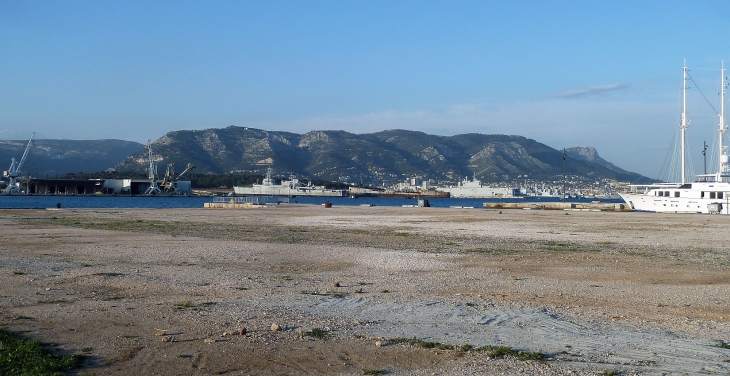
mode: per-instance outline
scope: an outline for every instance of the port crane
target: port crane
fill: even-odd
[[[195,166],[190,163],[189,162],[186,168],[183,172],[176,176],[174,172],[174,163],[169,163],[164,177],[162,183],[160,184],[161,188],[163,194],[169,195],[173,195],[177,193],[177,183],[178,179],[187,173],[187,172],[195,169]]]
[[[152,153],[151,144],[151,140],[148,139],[148,143],[147,143],[149,163],[148,172],[148,177],[150,180],[150,185],[146,190],[144,194],[147,195],[157,195],[162,193],[160,189],[157,184],[156,178],[157,170],[157,165],[154,161]]]
[[[16,194],[21,193],[21,189],[18,184],[18,181],[21,175],[21,169],[26,159],[30,149],[35,133],[33,132],[30,138],[20,161],[16,163],[16,159],[12,158],[10,167],[6,173],[6,174],[9,179],[8,185],[3,191],[3,193],[8,194]]]
[[[148,140],[148,156],[149,162],[148,173],[148,177],[150,180],[150,184],[144,194],[149,196],[160,195],[173,195],[178,194],[177,180],[189,171],[195,169],[195,166],[189,163],[184,171],[175,177],[174,168],[174,163],[168,163],[166,172],[162,181],[158,184],[156,177],[157,173],[157,163],[154,162],[151,146],[151,140]]]

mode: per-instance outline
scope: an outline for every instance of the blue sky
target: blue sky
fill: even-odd
[[[519,134],[554,147],[595,146],[602,157],[628,170],[657,178],[678,123],[682,65],[685,58],[700,89],[717,109],[721,61],[730,61],[730,34],[727,2],[715,1],[177,1],[0,1],[0,139],[27,139],[34,130],[37,138],[154,140],[173,130],[219,128],[234,125],[302,133],[314,130],[337,129],[361,134],[387,129],[411,129],[441,135],[466,133]],[[701,141],[712,142],[717,118],[692,83],[690,91],[690,144],[695,162],[702,164]]]

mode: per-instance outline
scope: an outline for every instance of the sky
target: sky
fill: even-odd
[[[695,169],[702,172],[702,142],[715,145],[722,61],[730,61],[730,5],[725,1],[624,1],[620,0],[534,1],[377,1],[164,1],[60,1],[4,0],[0,2],[0,140],[25,140],[34,132],[39,139],[120,139],[145,143],[171,131],[222,128],[232,125],[303,134],[315,130],[342,130],[358,134],[390,129],[406,129],[446,136],[467,133],[524,135],[557,149],[575,146],[593,146],[604,159],[625,169],[658,178],[679,124],[683,63],[689,67],[692,80],[688,86],[688,143]]]

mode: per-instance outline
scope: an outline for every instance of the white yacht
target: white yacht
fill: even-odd
[[[619,194],[632,210],[667,213],[699,213],[730,214],[730,169],[728,153],[728,147],[723,144],[723,137],[727,130],[724,119],[725,105],[725,94],[727,83],[724,66],[721,70],[722,82],[718,132],[719,136],[718,153],[718,171],[713,174],[699,175],[697,181],[687,182],[685,176],[685,131],[688,126],[686,99],[686,92],[687,66],[683,67],[683,105],[680,128],[681,136],[681,181],[677,183],[666,183],[631,187],[635,192]]]

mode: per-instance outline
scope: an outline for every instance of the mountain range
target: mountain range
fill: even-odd
[[[454,182],[466,177],[474,177],[486,182],[506,181],[528,177],[534,180],[559,180],[564,174],[592,179],[606,178],[635,182],[650,182],[648,178],[622,169],[601,158],[593,147],[578,147],[566,149],[565,160],[563,152],[528,138],[512,135],[465,134],[450,136],[430,135],[422,132],[402,130],[390,130],[365,134],[355,134],[343,131],[312,131],[304,134],[231,126],[223,128],[172,131],[152,143],[153,157],[162,173],[166,164],[173,163],[181,169],[189,163],[195,164],[197,173],[251,173],[262,174],[270,165],[276,173],[320,180],[374,184],[398,182],[410,177],[419,176],[439,182]],[[73,140],[36,140],[22,171],[39,173],[96,172],[111,169],[118,171],[145,171],[149,164],[147,148],[140,143],[116,140],[77,141]],[[27,141],[0,141],[0,161],[6,160],[9,166],[11,157],[20,158]]]
[[[112,139],[108,140],[74,140],[41,139],[34,140],[21,170],[23,174],[30,174],[34,177],[53,177],[67,173],[88,172],[98,172],[106,170],[115,165],[128,156],[143,150],[145,145],[135,142]],[[10,167],[12,158],[19,162],[28,144],[28,140],[19,140],[17,141],[0,141],[0,162],[6,166],[0,166],[4,170]]]
[[[269,165],[280,175],[293,174],[297,176],[332,181],[378,184],[402,181],[406,178],[418,176],[443,182],[454,182],[466,177],[475,177],[486,182],[506,181],[527,176],[536,180],[550,180],[566,174],[598,179],[605,178],[635,182],[650,182],[648,178],[622,169],[602,159],[593,147],[577,147],[566,150],[565,165],[562,150],[557,150],[529,138],[511,135],[465,134],[450,136],[441,136],[406,130],[390,130],[365,134],[355,134],[343,131],[313,131],[303,134],[230,126],[226,128],[176,131],[170,132],[151,144],[155,161],[160,165],[171,163],[181,166],[191,163],[197,167],[196,172],[225,173],[262,173]],[[114,167],[119,171],[144,169],[148,164],[146,149],[126,158]]]

